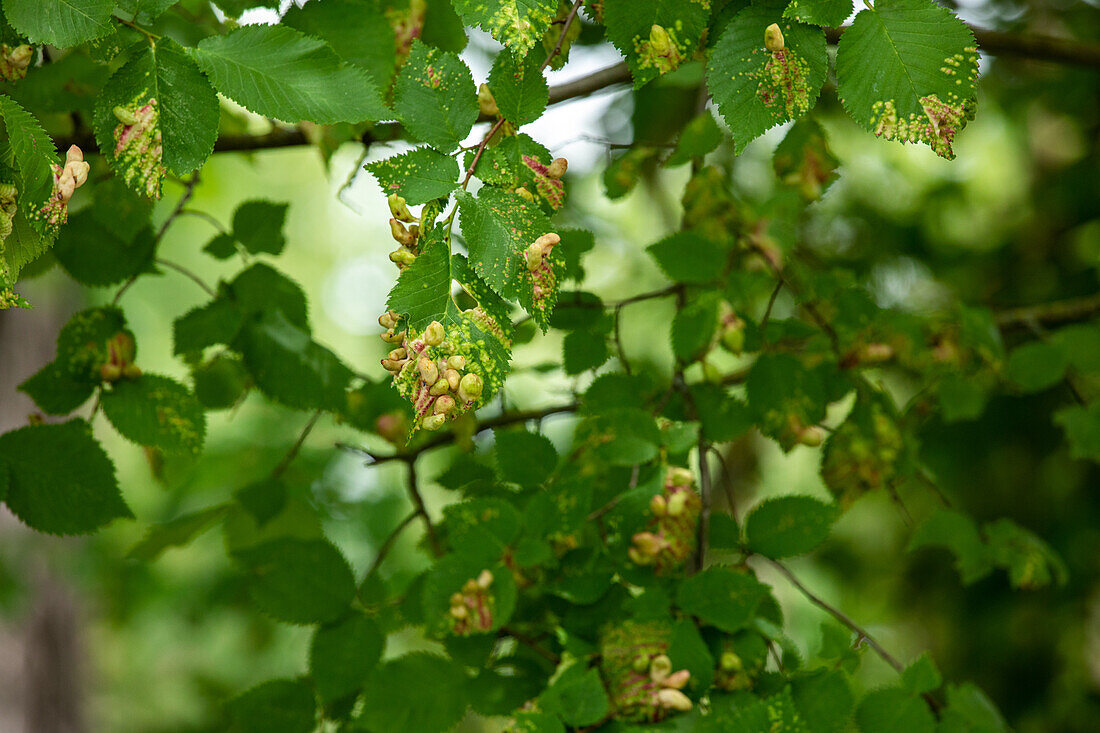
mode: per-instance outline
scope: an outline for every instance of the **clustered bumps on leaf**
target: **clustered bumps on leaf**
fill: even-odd
[[[763,637],[757,633],[749,631],[743,631],[733,635],[725,635],[720,639],[713,685],[719,689],[729,692],[752,689],[763,672],[767,658],[767,645]]]
[[[23,44],[12,47],[5,43],[0,45],[0,77],[9,82],[13,82],[25,78],[26,74],[34,55],[33,48],[27,44]]]
[[[146,100],[138,99],[128,107],[118,106],[113,111],[119,123],[113,133],[116,146],[114,153],[118,169],[128,185],[152,198],[159,198],[161,183],[166,171],[162,163],[163,153],[162,136],[159,124],[159,113],[157,99],[151,98]]]
[[[604,628],[600,641],[601,662],[600,670],[612,702],[616,718],[636,722],[658,722],[675,713],[691,710],[693,702],[681,691],[690,680],[690,672],[686,669],[675,671],[668,655],[670,631],[668,624],[660,621],[645,622],[627,621]]]
[[[564,200],[564,185],[562,179],[567,169],[567,160],[563,158],[556,158],[548,165],[543,164],[532,155],[522,155],[523,164],[533,173],[537,192],[548,204],[554,212],[561,208]],[[527,200],[533,202],[534,198],[529,190],[524,187],[518,187],[515,192]]]
[[[54,177],[52,193],[38,214],[44,221],[48,231],[56,233],[68,218],[68,203],[77,189],[87,181],[90,165],[84,161],[81,149],[74,144],[67,150],[65,167],[54,164],[52,168]]]
[[[524,258],[527,276],[530,280],[534,307],[546,314],[554,305],[557,282],[556,276],[550,257],[552,250],[561,241],[560,236],[555,233],[549,233],[539,236],[524,252]]]
[[[878,398],[859,400],[847,420],[835,430],[826,443],[821,472],[825,485],[836,495],[842,506],[848,506],[866,492],[888,486],[898,473],[898,463],[904,446],[902,434],[894,418]]]
[[[107,359],[100,367],[100,375],[104,382],[111,383],[123,378],[130,379],[135,379],[141,376],[142,372],[134,363],[135,353],[135,343],[132,334],[127,331],[120,331],[110,338],[106,344]]]
[[[640,36],[636,41],[635,51],[637,55],[640,68],[653,68],[660,74],[664,74],[679,67],[684,59],[675,35],[675,30],[669,30],[658,24],[654,24],[651,28],[648,39],[643,40]]]
[[[807,78],[809,73],[806,62],[795,53],[785,47],[785,40],[778,24],[773,23],[765,29],[765,50],[771,55],[759,77],[759,88],[758,93],[767,107],[779,105],[786,117],[796,117],[805,114],[811,106],[812,100]]]
[[[415,415],[413,429],[438,430],[447,422],[481,404],[485,385],[482,375],[473,370],[481,365],[468,363],[468,355],[473,346],[468,340],[468,332],[459,326],[453,327],[450,336],[458,340],[448,340],[444,325],[434,320],[420,334],[411,329],[397,330],[399,316],[391,311],[382,315],[378,323],[388,330],[381,336],[383,340],[396,346],[381,363],[392,374],[398,391],[411,401]]]
[[[11,233],[13,229],[13,221],[18,209],[17,204],[18,191],[15,185],[10,183],[4,183],[0,185],[0,240],[6,239]],[[0,267],[4,266],[0,263]]]
[[[454,593],[450,599],[449,619],[451,632],[459,636],[465,636],[476,633],[485,633],[491,631],[494,623],[493,616],[495,600],[490,591],[494,578],[491,570],[485,569],[476,578],[467,581],[460,592]]]
[[[666,575],[678,569],[693,553],[696,527],[701,509],[701,499],[693,487],[694,477],[688,469],[677,467],[669,467],[666,472],[663,491],[652,498],[649,508],[651,519],[646,530],[635,534],[628,552],[630,559],[638,565],[652,565],[658,575]]]

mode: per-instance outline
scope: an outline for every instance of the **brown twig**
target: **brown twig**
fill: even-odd
[[[403,530],[420,516],[419,512],[414,511],[408,515],[389,533],[380,546],[375,557],[367,571],[365,577],[370,577],[377,571]]]
[[[283,474],[295,459],[300,452],[303,446],[305,441],[322,415],[323,410],[317,410],[311,416],[300,432],[296,440],[287,453],[279,463],[272,471],[271,478],[277,478]]]
[[[159,265],[174,270],[188,278],[194,282],[209,295],[212,297],[216,296],[215,291],[211,288],[196,274],[190,270],[174,262],[160,258],[155,258],[154,262]]]
[[[407,469],[407,490],[416,510],[416,514],[422,518],[433,553],[436,557],[443,556],[443,549],[437,535],[435,526],[429,515],[419,487],[415,465],[417,460],[413,457],[405,461]]]
[[[811,591],[782,563],[776,560],[759,555],[754,555],[761,558],[774,567],[805,597],[812,603],[828,613],[838,621],[856,634],[859,641],[865,641],[872,650],[898,673],[902,673],[906,667],[880,644],[873,636],[844,613],[819,597]],[[938,713],[942,706],[930,693],[925,693],[923,697],[932,709]]]
[[[449,432],[440,434],[411,450],[403,451],[388,455],[377,455],[363,448],[340,442],[335,445],[339,449],[355,453],[370,459],[368,465],[380,464],[395,460],[408,461],[429,450],[453,443],[456,436]],[[498,427],[502,427],[532,420],[540,420],[553,414],[575,412],[579,407],[577,402],[542,409],[507,413],[480,422],[477,429],[478,432]]]

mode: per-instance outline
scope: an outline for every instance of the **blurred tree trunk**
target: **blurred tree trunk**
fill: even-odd
[[[88,730],[85,721],[85,704],[78,596],[59,573],[50,568],[49,553],[36,551],[40,538],[17,521],[6,509],[0,509],[0,553],[27,585],[26,602],[18,605],[24,616],[0,622],[0,732],[24,730],[28,733],[83,733]],[[22,426],[35,407],[29,398],[16,390],[16,386],[53,358],[55,336],[73,306],[67,302],[71,289],[60,292],[54,290],[37,294],[34,311],[0,311],[0,396],[0,433]],[[69,551],[74,545],[64,543]]]

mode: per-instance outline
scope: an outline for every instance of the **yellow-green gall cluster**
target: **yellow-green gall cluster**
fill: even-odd
[[[23,79],[26,74],[34,55],[33,48],[27,44],[22,44],[12,47],[7,44],[0,44],[0,77],[9,82],[13,82]]]
[[[564,184],[562,179],[569,167],[566,158],[556,158],[548,165],[544,164],[533,156],[525,155],[521,157],[523,164],[534,174],[536,191],[549,205],[555,212],[562,207],[564,200]],[[518,187],[515,192],[529,202],[534,202],[534,196],[526,187]]]
[[[740,690],[751,690],[764,670],[767,656],[767,645],[763,638],[755,632],[743,631],[731,636],[724,636],[719,643],[714,678],[715,687],[728,693]]]
[[[391,194],[388,198],[388,203],[391,214],[389,221],[392,238],[402,246],[390,253],[389,258],[400,270],[404,270],[415,261],[418,250],[418,241],[420,233],[419,220],[408,208],[406,199],[396,194]]]
[[[391,311],[380,316],[379,323],[388,330],[380,337],[394,347],[382,361],[382,366],[393,375],[395,385],[401,393],[410,399],[414,410],[414,429],[437,430],[449,421],[480,404],[485,385],[481,375],[472,370],[460,342],[448,340],[445,328],[437,321],[433,321],[420,334],[410,329],[397,330],[399,316]],[[462,336],[461,329],[455,329],[458,336]]]
[[[159,124],[159,108],[156,98],[139,99],[129,105],[116,107],[113,111],[119,123],[114,130],[116,170],[120,171],[123,179],[127,185],[151,198],[160,198],[161,182],[166,173],[163,163],[163,150],[162,135]]]
[[[13,227],[14,218],[17,212],[17,201],[18,191],[15,185],[7,183],[5,184],[0,184],[0,240],[6,239],[11,234]]]
[[[660,74],[665,74],[679,67],[685,57],[685,49],[683,44],[677,40],[675,29],[668,29],[658,24],[653,24],[647,39],[640,36],[635,38],[635,51],[637,55],[639,68],[644,69],[653,68]]]
[[[903,437],[897,423],[878,400],[866,400],[858,403],[846,421],[838,427],[829,440],[824,452],[821,474],[826,485],[844,506],[849,505],[866,492],[887,486],[894,480],[898,472],[897,465],[903,449]]]
[[[649,509],[651,518],[646,530],[635,534],[628,552],[631,561],[641,566],[653,566],[657,575],[666,575],[680,568],[693,552],[697,523],[701,508],[701,499],[693,487],[694,477],[688,469],[671,466],[666,472],[663,490],[652,498]]]
[[[614,714],[617,719],[636,722],[658,722],[676,713],[691,710],[693,703],[682,691],[690,679],[690,672],[685,669],[675,671],[668,655],[670,628],[664,623],[627,621],[604,629],[600,642],[601,660],[600,671],[613,705]]]
[[[67,221],[67,206],[76,190],[87,181],[90,165],[84,160],[81,149],[74,144],[67,152],[64,166],[52,165],[54,179],[52,192],[37,216],[45,221],[47,228],[54,233]]]
[[[486,633],[492,630],[495,600],[490,591],[494,578],[492,572],[485,568],[476,579],[467,580],[460,592],[454,593],[450,599],[450,606],[448,611],[449,627],[454,635],[465,636],[476,633]]]

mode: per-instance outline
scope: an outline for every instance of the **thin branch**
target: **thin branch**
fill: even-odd
[[[707,454],[709,450],[709,444],[701,437],[698,443],[698,464],[701,504],[699,519],[697,525],[695,571],[703,570],[704,565],[708,539],[711,504],[711,482]]]
[[[384,540],[380,546],[375,557],[366,573],[366,577],[372,576],[379,568],[403,530],[420,516],[418,512],[414,511],[405,517],[390,533]]]
[[[443,555],[443,550],[437,535],[435,527],[429,515],[419,487],[415,465],[417,460],[413,457],[405,461],[407,469],[407,488],[410,498],[416,509],[416,514],[422,518],[432,550],[434,555],[438,557]]]
[[[155,258],[154,262],[159,265],[176,271],[190,279],[194,282],[209,295],[212,297],[216,296],[215,291],[206,284],[198,275],[186,268],[174,262],[160,258]]]
[[[377,455],[363,448],[343,443],[335,444],[338,449],[358,454],[369,459],[368,465],[380,464],[396,460],[404,461],[415,460],[419,455],[432,449],[453,443],[456,435],[449,432],[436,435],[430,440],[411,450],[402,451],[388,455]],[[532,420],[540,420],[553,414],[574,412],[580,407],[576,402],[542,409],[507,413],[480,422],[477,428],[478,432],[498,427],[502,427]]]
[[[1011,56],[1075,66],[1100,69],[1100,45],[1076,41],[1072,39],[1019,33],[1013,33],[984,29],[969,25],[981,51],[996,56]],[[826,33],[828,42],[835,45],[847,28],[827,29]]]
[[[760,322],[759,328],[762,332],[767,324],[770,318],[778,296],[784,285],[784,281],[781,279],[777,279],[776,285],[771,294],[765,311]]]
[[[318,410],[314,412],[300,432],[295,442],[280,462],[273,470],[271,474],[271,478],[277,478],[284,473],[298,455],[305,441],[322,415],[323,410]]]
[[[220,232],[225,233],[226,229],[222,223],[216,218],[210,214],[196,209],[185,209],[180,210],[180,215],[187,215],[196,217],[205,221],[215,228]]]
[[[812,603],[828,613],[845,626],[857,634],[860,639],[865,641],[879,656],[899,673],[904,672],[904,666],[862,627],[857,624],[845,614],[822,599],[807,588],[785,565],[778,561],[761,555],[756,555],[770,564],[786,577],[789,582]]]
[[[539,71],[544,71],[561,50],[570,27],[574,21],[580,8],[583,4],[584,0],[576,0],[573,5],[563,23],[562,29],[555,45],[541,65]]]
[[[1100,313],[1100,293],[1094,295],[1004,310],[995,314],[995,320],[999,328],[1005,331],[1016,329],[1029,328],[1037,324],[1045,326],[1059,325],[1088,319]]]
[[[501,635],[513,638],[518,642],[529,648],[555,666],[559,664],[561,660],[559,656],[540,646],[535,639],[508,626],[504,626],[500,630]]]
[[[192,197],[201,177],[197,173],[184,184],[184,191],[176,205],[156,233],[154,240],[155,244],[159,244],[170,226],[180,215]],[[125,281],[116,293],[112,300],[112,305],[117,305],[124,294],[136,281],[142,273],[138,272]]]

